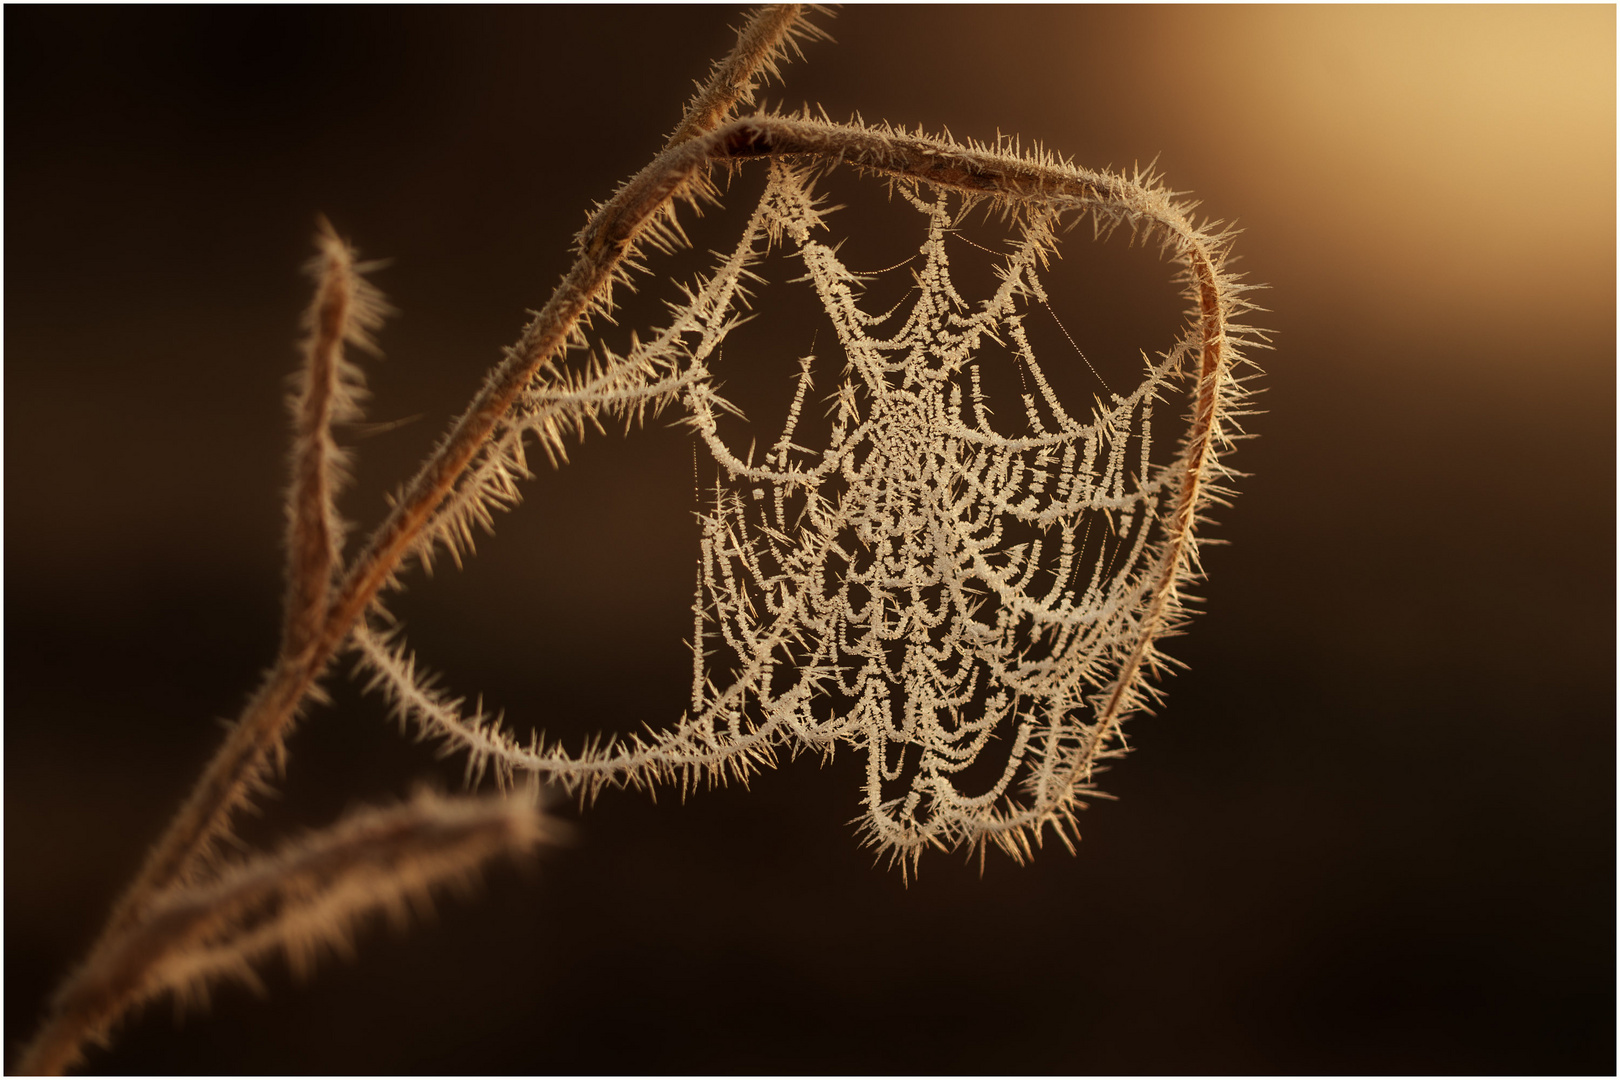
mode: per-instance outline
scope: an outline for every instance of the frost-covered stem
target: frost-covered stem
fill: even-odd
[[[208,978],[226,973],[251,979],[250,962],[279,945],[296,967],[307,966],[316,944],[341,940],[355,917],[369,910],[396,910],[437,883],[468,875],[481,863],[503,852],[520,853],[545,837],[545,828],[533,805],[502,799],[445,799],[422,795],[406,805],[361,813],[278,854],[255,859],[211,885],[169,892],[138,925],[97,951],[56,996],[50,1019],[22,1056],[19,1073],[57,1075],[77,1060],[85,1039],[99,1037],[132,1006],[162,989],[200,989]]]
[[[230,814],[248,800],[273,750],[280,747],[299,708],[331,655],[320,658],[320,667],[311,668],[316,654],[308,650],[297,656],[282,655],[233,727],[117,906],[103,934],[103,942],[139,921],[156,895],[188,876],[198,856],[225,830]]]
[[[282,654],[149,858],[108,926],[115,933],[137,918],[150,897],[183,877],[197,854],[224,829],[230,812],[244,801],[269,752],[279,744],[299,708],[366,606],[397,570],[402,557],[523,388],[546,361],[560,354],[586,314],[608,303],[608,293],[624,259],[650,224],[708,163],[711,139],[686,143],[662,155],[597,212],[581,235],[576,263],[436,451],[429,457],[345,576],[318,627],[301,650]]]
[[[673,199],[701,178],[696,174],[710,159],[710,143],[671,147],[599,209],[579,236],[577,259],[551,298],[420,471],[353,566],[319,621],[307,626],[302,613],[326,597],[326,588],[314,586],[301,527],[295,524],[287,624],[281,649],[274,665],[118,903],[91,952],[92,959],[117,952],[124,936],[136,931],[158,896],[191,874],[204,850],[226,830],[231,813],[246,801],[315,685],[362,612],[398,568],[400,560],[524,387],[544,363],[560,353],[592,309],[605,309],[624,258]],[[802,17],[797,10],[785,21],[767,11],[749,22],[744,33],[757,31],[769,47],[737,50],[745,57],[726,68],[728,85],[747,85],[746,63],[767,64]],[[92,1030],[85,1021],[59,1017],[49,1022],[50,1044],[68,1048],[48,1060],[70,1063]],[[322,295],[317,298],[313,355],[331,342],[328,317],[345,304]],[[303,502],[305,463],[301,454],[295,468],[294,499]],[[777,28],[757,30],[756,23]]]
[[[268,751],[277,746],[297,710],[367,605],[398,569],[399,563],[430,517],[489,438],[518,395],[544,363],[559,355],[590,312],[608,307],[611,288],[625,258],[675,198],[703,179],[697,174],[710,160],[726,156],[727,140],[708,137],[666,150],[595,213],[578,239],[576,261],[548,301],[412,481],[341,582],[320,624],[300,653],[284,652],[151,856],[114,917],[121,926],[137,915],[145,899],[183,876],[195,855],[224,828],[229,812],[242,802]]]
[[[268,750],[278,750],[296,709],[312,688],[303,671],[325,618],[341,530],[333,495],[341,474],[341,455],[332,438],[331,424],[357,416],[358,374],[344,361],[344,343],[371,344],[367,332],[379,324],[387,306],[360,274],[353,253],[323,217],[316,238],[319,254],[309,267],[316,280],[315,296],[304,318],[308,333],[293,414],[292,480],[288,491],[287,588],[282,638],[277,663],[113,912],[98,947],[139,920],[152,897],[189,874],[198,856],[222,830],[232,809],[244,803],[263,771]]]
[[[67,1007],[84,973],[100,971],[119,957],[119,968],[138,968],[143,961],[156,963],[160,955],[134,948],[130,943],[144,932],[147,919],[163,894],[188,876],[200,855],[225,829],[232,811],[247,802],[263,772],[271,750],[278,748],[314,681],[307,662],[284,654],[237,722],[115,908],[83,966],[58,992],[56,1005],[19,1066],[20,1073],[57,1074],[77,1060],[83,1045],[126,1009],[132,999],[122,999],[113,1010],[108,1004]]]
[[[1217,418],[1222,392],[1229,377],[1230,361],[1216,265],[1209,251],[1194,244],[1185,252],[1197,287],[1202,344],[1197,399],[1187,441],[1187,464],[1167,528],[1169,546],[1159,579],[1153,586],[1149,607],[1130,652],[1122,666],[1079,761],[1086,770],[1132,706],[1132,695],[1139,671],[1153,654],[1153,645],[1176,607],[1176,586],[1192,557],[1194,531],[1203,493],[1211,450],[1218,431]]]
[[[767,78],[777,73],[777,65],[786,59],[789,47],[797,49],[796,36],[819,35],[819,31],[806,20],[807,5],[798,4],[778,4],[757,9],[739,33],[737,43],[729,54],[715,65],[713,72],[690,104],[681,122],[665,144],[666,150],[695,136],[709,132],[725,120],[739,103],[753,103],[757,76]]]
[[[354,285],[351,254],[323,218],[319,236],[321,267],[316,297],[309,314],[310,332],[301,378],[302,389],[294,410],[293,478],[288,502],[287,585],[281,652],[298,655],[314,635],[326,608],[335,553],[330,472],[335,449],[331,436],[333,401],[337,389],[344,339],[348,332]]]

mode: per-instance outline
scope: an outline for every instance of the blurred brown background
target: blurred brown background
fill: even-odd
[[[267,1002],[232,987],[178,1028],[163,1004],[146,1011],[92,1067],[111,1072],[546,1072],[1605,1073],[1615,1070],[1615,17],[1614,8],[854,8],[769,97],[982,138],[1015,132],[1096,166],[1154,159],[1172,183],[1247,230],[1237,245],[1276,333],[1237,505],[1219,514],[1204,613],[1170,651],[1185,663],[1159,716],[1139,719],[1076,857],[1051,848],[1027,867],[932,856],[909,889],[853,842],[858,760],[801,761],[740,788],[658,800],[612,793],[575,818],[579,841],[526,874],[504,869],[404,938],[379,929],[304,986],[274,970]],[[344,506],[365,526],[561,274],[584,212],[653,154],[738,17],[730,9],[94,9],[5,9],[5,1039],[9,1063],[62,970],[76,959],[274,650],[279,606],[285,393],[315,213],[392,265],[374,277],[403,314],[383,331],[371,419],[425,418],[360,442],[359,482]],[[467,573],[417,582],[401,607],[429,664],[556,732],[664,722],[679,708],[692,552],[655,538],[690,521],[691,452],[664,427],[587,444],[576,467],[543,479]],[[284,794],[242,830],[260,844],[461,769],[400,738],[378,705],[335,676],[336,706],[316,711],[294,740]]]

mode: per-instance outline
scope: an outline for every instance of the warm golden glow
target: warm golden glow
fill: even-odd
[[[1264,241],[1281,245],[1316,299],[1371,302],[1388,316],[1435,325],[1482,304],[1511,326],[1560,322],[1614,300],[1615,214],[1615,10],[1606,6],[1324,7],[1181,8],[1159,24],[1168,37],[1140,43],[1143,65],[1184,73],[1159,97],[1162,108],[1221,117],[1201,140],[1222,139],[1232,181],[1275,201],[1266,214],[1286,227]],[[1281,283],[1281,267],[1267,266],[1266,275]]]

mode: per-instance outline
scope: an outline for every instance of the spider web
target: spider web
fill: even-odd
[[[1012,210],[1014,238],[998,262],[993,295],[972,303],[954,286],[946,243],[974,202],[912,181],[893,185],[921,226],[913,292],[891,311],[863,308],[864,283],[821,238],[827,214],[806,171],[773,161],[766,187],[735,248],[682,300],[665,330],[574,375],[554,371],[537,378],[508,428],[453,498],[437,538],[455,554],[494,507],[516,502],[526,434],[557,459],[569,439],[606,416],[632,420],[677,403],[719,475],[703,515],[693,616],[691,708],[674,726],[568,753],[536,739],[521,747],[481,710],[469,718],[417,674],[403,643],[362,628],[356,639],[398,709],[472,751],[469,767],[532,771],[572,786],[745,777],[777,754],[853,746],[866,756],[861,827],[868,842],[907,865],[926,847],[982,849],[988,840],[1021,857],[1049,823],[1066,844],[1095,762],[1121,752],[1101,707],[1142,633],[1147,597],[1169,558],[1159,521],[1186,461],[1152,462],[1154,402],[1177,392],[1194,335],[1145,365],[1134,391],[1094,400],[1084,421],[1059,399],[1032,350],[1024,320],[1048,299],[1042,280],[1062,226],[1058,210],[1033,204]],[[815,357],[801,358],[785,425],[744,449],[721,435],[728,407],[711,369],[772,249],[798,260],[832,330],[843,364],[833,386],[814,386]],[[984,390],[983,366],[1012,358],[1025,385],[1019,410],[998,427]]]

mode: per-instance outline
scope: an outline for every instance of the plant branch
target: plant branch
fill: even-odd
[[[691,102],[681,122],[665,144],[665,150],[712,130],[727,119],[738,104],[753,105],[757,75],[761,81],[779,75],[779,65],[789,59],[789,50],[802,57],[799,40],[826,39],[829,35],[806,20],[808,5],[780,4],[757,9],[739,33],[737,43],[728,55],[716,63],[710,77]]]
[[[282,643],[275,663],[115,907],[91,951],[87,967],[124,949],[122,938],[137,931],[160,895],[195,874],[200,857],[227,828],[233,812],[248,801],[305,702],[318,691],[316,683],[365,607],[396,571],[410,544],[539,367],[560,353],[591,311],[608,309],[612,284],[627,253],[709,159],[702,149],[664,155],[601,208],[581,235],[578,259],[554,294],[418,474],[330,600],[328,586],[336,549],[327,476],[335,456],[329,443],[335,389],[341,385],[339,352],[343,338],[363,340],[364,320],[358,322],[352,258],[346,248],[328,246],[323,231],[321,284],[310,316],[311,342],[306,355],[304,399],[298,410],[290,536],[288,602]],[[683,122],[682,129],[713,122],[752,86],[750,64],[773,67],[783,46],[803,18],[796,7],[790,12],[768,8],[755,15]],[[51,1042],[72,1048],[65,1058],[54,1052],[50,1060],[71,1061],[91,1029],[81,1021],[51,1020]]]
[[[209,885],[177,889],[165,894],[138,924],[95,953],[56,996],[52,1014],[19,1063],[21,1073],[56,1075],[78,1060],[85,1041],[104,1039],[108,1028],[134,1006],[164,990],[197,997],[205,993],[207,980],[227,974],[254,983],[252,964],[280,946],[296,974],[307,972],[320,945],[344,948],[355,920],[365,912],[383,910],[402,922],[408,903],[426,904],[431,885],[467,878],[484,862],[502,853],[521,854],[549,835],[533,804],[501,798],[446,799],[424,794],[401,806],[362,812],[275,855],[256,858]]]
[[[697,172],[713,158],[712,140],[678,146],[664,153],[598,210],[580,236],[577,260],[547,303],[415,477],[343,579],[322,620],[300,652],[283,652],[117,909],[109,930],[118,930],[137,917],[147,898],[186,875],[196,854],[225,829],[230,812],[244,802],[268,752],[284,735],[299,708],[362,612],[394,574],[416,536],[540,366],[561,353],[591,312],[610,309],[612,285],[626,256],[675,199],[695,183],[704,186]]]
[[[374,349],[367,332],[380,324],[385,308],[378,294],[358,273],[353,252],[338,236],[324,216],[319,222],[316,240],[319,253],[308,268],[317,283],[316,296],[305,318],[308,331],[297,397],[291,401],[294,426],[292,481],[288,497],[287,590],[281,651],[289,656],[301,653],[315,635],[326,608],[333,570],[340,557],[342,527],[334,503],[335,492],[342,477],[343,455],[332,438],[333,422],[358,420],[360,413],[355,399],[359,384],[357,372],[344,358],[345,341]]]

